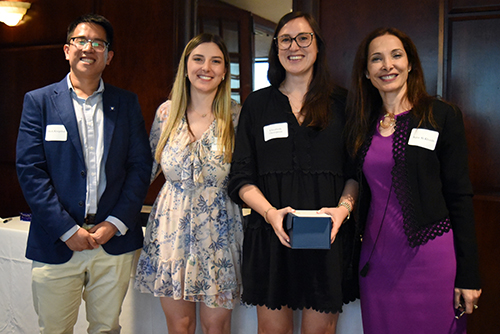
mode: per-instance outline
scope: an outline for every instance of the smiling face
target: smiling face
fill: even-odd
[[[188,78],[191,84],[191,90],[197,90],[198,92],[211,93],[215,94],[219,85],[223,80],[226,73],[226,66],[223,53],[217,45],[211,41],[207,43],[202,43],[193,50],[188,57],[187,64],[187,70]]]
[[[278,55],[280,62],[286,71],[288,76],[289,74],[296,75],[308,75],[312,76],[313,67],[316,60],[318,51],[316,39],[313,37],[311,45],[304,48],[299,47],[295,41],[293,41],[289,49],[285,50],[278,49]],[[303,17],[299,17],[289,21],[289,22],[284,25],[277,35],[278,37],[286,35],[292,38],[296,37],[299,33],[313,33],[313,30],[306,19]]]
[[[88,42],[81,51],[70,40],[70,43],[64,45],[65,59],[69,61],[71,74],[81,80],[88,79],[99,79],[106,66],[109,65],[113,57],[113,51],[108,51],[108,48],[103,52],[96,52]],[[97,24],[89,23],[80,23],[75,29],[71,37],[83,37],[88,40],[96,40],[107,41],[106,37],[106,33],[103,27]]]
[[[389,93],[395,93],[399,95],[406,95],[408,74],[411,69],[405,49],[400,39],[392,34],[386,34],[373,39],[369,45],[367,61],[367,71],[366,76],[382,95]]]

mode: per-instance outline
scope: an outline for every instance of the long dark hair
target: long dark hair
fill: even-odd
[[[406,97],[413,107],[412,112],[420,121],[420,123],[427,122],[434,124],[432,113],[432,102],[434,98],[429,95],[426,90],[423,71],[416,47],[410,38],[403,32],[395,28],[389,28],[385,27],[376,29],[366,36],[358,47],[352,70],[351,87],[349,91],[347,102],[347,110],[348,120],[346,128],[348,148],[352,155],[355,155],[358,151],[373,127],[374,127],[383,107],[383,102],[379,92],[373,85],[370,80],[366,78],[369,46],[373,39],[388,34],[397,37],[402,43],[408,58],[409,65],[412,70],[408,73]]]
[[[327,125],[330,119],[330,99],[332,95],[336,93],[341,94],[342,88],[334,84],[331,79],[326,56],[326,47],[318,24],[314,18],[309,14],[298,11],[294,11],[283,16],[280,20],[277,26],[274,35],[275,39],[284,25],[294,19],[303,17],[309,24],[313,31],[318,50],[317,58],[314,64],[313,71],[313,76],[308,88],[302,110],[305,114],[304,124],[320,129],[324,129]],[[279,60],[277,44],[272,42],[269,53],[269,62],[268,79],[272,86],[278,89],[286,77],[286,71]]]

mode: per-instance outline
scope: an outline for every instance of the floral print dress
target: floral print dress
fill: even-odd
[[[217,124],[215,119],[199,140],[190,143],[187,121],[184,115],[176,131],[176,135],[167,141],[161,157],[161,166],[166,180],[154,204],[147,224],[143,248],[138,263],[135,286],[139,291],[151,293],[158,297],[170,297],[176,300],[202,302],[211,307],[233,308],[240,295],[241,276],[240,272],[241,256],[241,246],[243,238],[241,208],[230,199],[227,192],[228,175],[230,170],[230,164],[223,162],[223,154],[219,152],[217,144]],[[154,155],[159,138],[170,109],[170,101],[166,101],[158,108],[150,136],[150,143]],[[232,104],[234,126],[240,113],[237,105]],[[158,164],[154,164],[152,174],[152,181],[157,176]]]

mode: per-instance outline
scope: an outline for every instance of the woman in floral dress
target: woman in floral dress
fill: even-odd
[[[150,136],[150,143],[155,159],[152,175],[152,181],[158,175],[160,164],[166,180],[153,206],[146,229],[144,244],[138,264],[135,287],[142,292],[147,292],[159,297],[165,314],[169,333],[194,333],[196,326],[196,302],[200,302],[200,321],[204,332],[231,333],[231,311],[239,298],[241,281],[240,274],[241,243],[243,238],[241,209],[227,195],[227,185],[234,142],[234,131],[240,108],[230,98],[229,56],[221,37],[210,34],[201,34],[191,40],[186,47],[182,56],[170,99],[158,108]]]

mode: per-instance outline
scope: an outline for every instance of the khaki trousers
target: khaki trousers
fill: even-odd
[[[122,303],[127,292],[135,251],[116,256],[107,254],[102,247],[96,249],[76,252],[68,262],[61,264],[47,264],[33,261],[32,270],[32,287],[34,307],[39,319],[40,334],[68,334],[73,333],[73,328],[76,323],[82,297],[85,301],[87,320],[89,322],[88,333],[120,333],[119,318]]]

